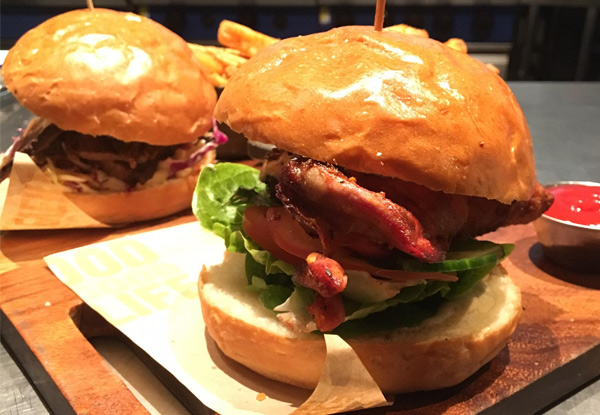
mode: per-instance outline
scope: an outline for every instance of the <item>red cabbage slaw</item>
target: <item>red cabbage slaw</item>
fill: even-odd
[[[220,131],[217,126],[216,120],[212,119],[213,131],[205,134],[197,140],[197,144],[187,143],[180,146],[183,148],[191,148],[197,145],[202,145],[184,160],[172,160],[168,167],[167,180],[172,179],[182,170],[191,167],[200,162],[207,153],[212,150],[228,141],[227,135]],[[67,179],[58,181],[65,186],[75,192],[80,193],[86,192],[90,187],[90,181],[96,183],[98,186],[91,186],[91,190],[95,187],[104,187],[101,183],[112,180],[104,174],[100,175],[97,170],[93,170],[88,175],[89,179],[80,181]],[[13,137],[13,143],[1,157],[2,167],[9,165],[13,160],[15,153],[25,148],[37,135],[26,132],[17,137]],[[133,186],[128,186],[120,191],[128,192],[136,190],[138,185]],[[47,160],[51,166],[51,160]],[[163,161],[170,161],[168,158]]]
[[[175,161],[169,166],[169,172],[168,179],[175,177],[176,173],[179,171],[192,166],[198,163],[203,158],[205,154],[214,149],[218,146],[224,144],[229,140],[226,134],[219,130],[216,120],[213,117],[212,122],[212,132],[214,139],[210,141],[190,155],[187,160]]]

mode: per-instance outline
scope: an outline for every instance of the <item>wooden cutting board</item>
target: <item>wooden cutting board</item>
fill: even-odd
[[[362,411],[371,414],[498,414],[513,413],[526,414],[538,411],[600,374],[600,275],[577,274],[556,266],[545,260],[531,224],[506,228],[489,235],[490,240],[516,243],[516,249],[504,264],[522,291],[524,312],[521,321],[508,346],[491,362],[462,384],[438,391],[398,395],[393,407]],[[19,361],[52,410],[60,414],[144,414],[148,413],[87,340],[100,335],[120,336],[118,332],[84,304],[45,267],[42,257],[56,252],[133,233],[176,225],[196,219],[188,212],[177,216],[145,225],[114,230],[82,230],[27,232],[9,232],[2,235],[1,249],[0,306],[2,314],[1,334],[5,343]],[[207,413],[203,406],[187,393],[176,380],[164,373],[158,374],[194,413]]]

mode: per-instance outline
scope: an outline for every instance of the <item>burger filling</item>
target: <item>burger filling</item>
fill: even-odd
[[[397,249],[423,261],[434,262],[443,260],[452,242],[474,237],[507,225],[529,223],[547,210],[552,202],[552,195],[538,184],[530,200],[515,202],[509,205],[481,197],[448,194],[431,190],[423,186],[393,178],[347,170],[277,150],[269,154],[262,170],[261,179],[269,184],[272,195],[282,203],[294,219],[319,238],[324,250],[328,255],[342,248],[347,248],[362,256],[373,258],[388,257]]]
[[[125,142],[109,136],[93,136],[71,131],[65,131],[43,119],[37,117],[30,124],[22,136],[17,138],[12,146],[3,157],[3,174],[7,173],[10,162],[16,151],[26,152],[32,159],[54,182],[64,186],[68,191],[92,193],[99,192],[118,192],[138,190],[161,184],[167,180],[189,175],[205,154],[227,139],[217,129],[214,134],[210,132],[190,143],[165,146],[153,145],[140,142]]]
[[[515,202],[509,205],[483,198],[448,194],[397,179],[352,171],[275,149],[266,157],[261,173],[250,167],[232,164],[220,164],[202,172],[193,205],[194,212],[204,226],[223,237],[229,250],[246,254],[246,272],[249,289],[257,291],[264,305],[275,312],[278,318],[292,330],[332,332],[349,336],[369,331],[416,325],[434,314],[441,303],[457,297],[469,291],[512,251],[512,245],[475,240],[474,237],[506,225],[531,222],[552,204],[552,196],[538,185],[529,201]]]

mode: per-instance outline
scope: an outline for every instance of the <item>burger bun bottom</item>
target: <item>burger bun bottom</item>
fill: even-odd
[[[436,389],[456,385],[467,378],[488,362],[503,349],[514,330],[522,310],[520,291],[501,266],[498,266],[464,297],[443,304],[436,316],[426,320],[418,327],[397,329],[391,332],[374,333],[346,340],[384,393],[400,393]],[[319,380],[326,356],[326,349],[323,337],[317,334],[292,332],[261,304],[256,293],[247,290],[243,254],[227,252],[222,263],[202,270],[198,283],[203,316],[208,332],[225,355],[247,367],[269,378],[304,388],[314,389]]]

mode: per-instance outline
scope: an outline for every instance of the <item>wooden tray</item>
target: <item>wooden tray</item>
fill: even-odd
[[[544,259],[531,225],[508,227],[488,236],[495,241],[516,243],[516,249],[504,265],[522,290],[524,311],[522,319],[509,345],[495,359],[466,381],[458,386],[438,391],[398,395],[393,407],[362,411],[371,414],[498,414],[513,413],[526,414],[538,411],[594,378],[600,375],[600,276],[576,274],[553,265]],[[2,339],[22,366],[51,409],[58,414],[144,414],[148,413],[87,340],[100,335],[120,336],[117,331],[88,307],[47,269],[41,257],[60,251],[133,233],[175,225],[195,220],[189,212],[169,219],[118,230],[82,230],[31,232],[7,232],[2,237],[2,268],[0,298]],[[193,413],[209,412],[166,371],[155,368],[159,376]],[[142,358],[152,366],[142,350],[138,350]]]

